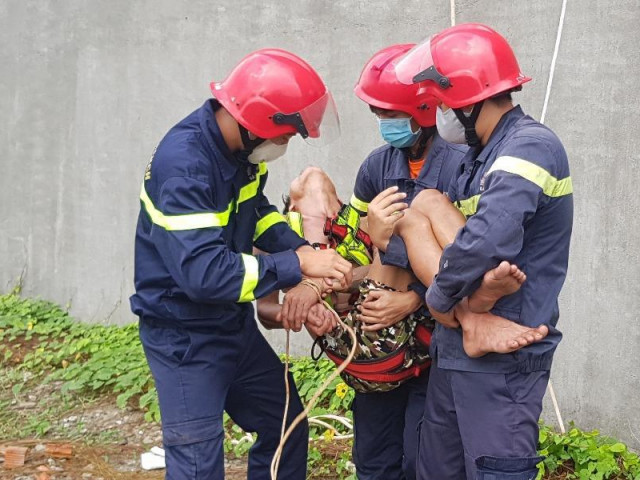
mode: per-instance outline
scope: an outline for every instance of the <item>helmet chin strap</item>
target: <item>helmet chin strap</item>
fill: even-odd
[[[248,130],[238,122],[238,127],[242,142],[243,148],[240,152],[241,155],[247,156],[252,153],[254,149],[265,141],[265,139],[256,136],[256,139],[251,139]]]
[[[411,151],[413,147],[407,147],[402,149],[410,160],[418,160],[422,158],[424,154],[428,142],[433,136],[438,129],[434,126],[430,127],[421,127],[422,132],[420,137],[418,141],[418,147],[415,153]]]
[[[474,105],[471,114],[467,117],[461,108],[453,109],[456,116],[465,128],[465,136],[467,143],[470,147],[475,147],[480,145],[480,140],[475,129],[475,124],[483,105],[484,101],[480,101]]]

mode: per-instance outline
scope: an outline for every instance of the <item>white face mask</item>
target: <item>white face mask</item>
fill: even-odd
[[[278,145],[269,140],[265,140],[264,142],[257,146],[247,158],[250,163],[254,164],[258,164],[262,162],[270,162],[283,156],[287,149],[288,143]]]
[[[465,130],[464,126],[457,117],[453,109],[449,108],[445,113],[439,106],[436,113],[436,124],[438,133],[446,142],[457,144],[466,144]],[[465,113],[465,116],[469,116],[470,114]]]

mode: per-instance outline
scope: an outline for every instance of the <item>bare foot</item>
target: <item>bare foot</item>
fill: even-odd
[[[541,341],[550,332],[545,324],[534,328],[521,325],[501,317],[488,313],[472,313],[465,302],[461,302],[456,309],[456,318],[460,321],[463,331],[463,347],[468,356],[474,358],[493,352],[498,353],[510,353],[526,346]]]
[[[469,298],[469,308],[472,312],[481,313],[488,312],[495,304],[497,300],[504,296],[512,294],[519,290],[526,279],[526,275],[517,266],[506,261],[502,261],[496,268],[485,273],[481,286]]]

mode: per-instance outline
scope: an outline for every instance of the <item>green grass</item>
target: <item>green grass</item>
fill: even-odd
[[[41,438],[50,433],[56,421],[75,409],[80,409],[93,402],[111,399],[121,408],[127,406],[143,411],[147,422],[159,422],[160,418],[156,391],[138,337],[137,325],[133,324],[124,327],[84,324],[71,318],[66,309],[45,300],[23,298],[15,291],[0,297],[0,439]],[[540,453],[547,458],[539,465],[540,473],[538,478],[603,480],[626,479],[640,480],[640,459],[622,443],[601,435],[597,431],[585,432],[573,426],[567,434],[561,435],[543,425],[540,435]],[[340,424],[329,422],[331,428],[313,423],[310,427],[309,478],[325,478],[354,479],[350,455],[351,440],[336,441],[333,437],[345,430]],[[303,401],[307,402],[321,383],[334,369],[333,363],[325,359],[316,362],[308,358],[292,359],[291,370]],[[351,420],[350,404],[355,393],[337,378],[325,391],[310,416],[333,414]],[[225,448],[229,456],[244,456],[254,440],[225,416],[226,436]],[[84,438],[82,424],[76,424],[63,434],[70,439],[83,439],[88,443],[117,442],[120,437],[116,430],[106,430],[91,438]],[[29,401],[30,395],[35,398],[35,406],[24,412],[19,409],[20,402]],[[39,390],[47,392],[44,397],[35,395]]]

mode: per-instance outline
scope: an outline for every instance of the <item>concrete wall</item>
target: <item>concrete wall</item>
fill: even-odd
[[[0,183],[0,290],[8,290],[22,275],[25,294],[71,304],[73,315],[88,322],[132,322],[127,300],[132,291],[132,248],[139,186],[147,159],[165,130],[208,98],[208,82],[222,78],[243,55],[259,47],[276,46],[298,52],[320,71],[336,97],[342,120],[342,138],[321,151],[295,141],[285,159],[272,166],[268,194],[276,202],[296,173],[310,162],[323,167],[335,178],[341,196],[348,199],[358,165],[371,149],[381,143],[373,117],[351,91],[362,66],[375,50],[393,43],[417,41],[450,23],[450,2],[445,0],[364,0],[194,1],[158,0],[64,1],[6,0],[0,3],[0,144],[2,148]],[[639,369],[640,347],[640,247],[637,242],[640,220],[636,209],[640,137],[639,50],[640,3],[636,0],[570,0],[546,122],[563,138],[572,162],[576,212],[570,275],[562,295],[561,327],[566,335],[557,355],[553,379],[565,419],[574,419],[581,428],[597,427],[640,449]],[[504,33],[512,43],[524,71],[535,78],[517,98],[531,115],[540,117],[562,1],[558,0],[457,0],[456,21],[484,21]],[[306,352],[307,342],[296,339],[296,352]],[[283,333],[270,334],[275,345],[282,345]],[[546,418],[554,420],[548,408]]]

